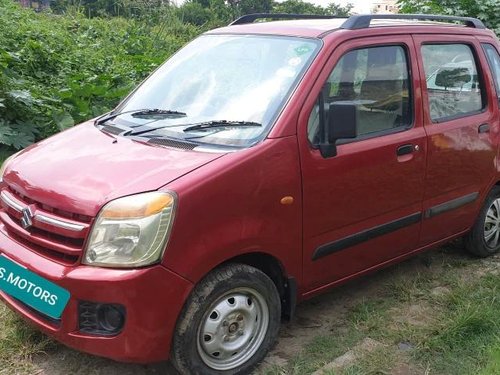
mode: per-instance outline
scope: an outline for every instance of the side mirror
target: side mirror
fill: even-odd
[[[332,143],[339,139],[350,138],[355,138],[357,135],[357,105],[350,103],[340,103],[332,103],[329,108],[328,115],[329,141]]]
[[[357,106],[351,102],[334,102],[329,106],[327,120],[325,125],[327,137],[324,138],[328,141],[319,145],[320,150],[323,157],[332,157],[337,155],[336,142],[339,139],[344,139],[355,138],[357,135]]]

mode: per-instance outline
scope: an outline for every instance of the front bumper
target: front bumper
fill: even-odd
[[[8,237],[0,224],[0,252],[28,269],[68,290],[71,294],[71,298],[62,315],[60,320],[53,320],[42,315],[15,299],[0,291],[0,297],[8,306],[45,333],[68,346],[84,352],[125,362],[147,363],[165,360],[169,357],[171,343],[177,319],[183,305],[193,286],[190,282],[160,265],[134,270],[120,270],[81,266],[68,267],[38,255]],[[118,335],[110,337],[85,334],[79,331],[78,305],[80,301],[120,304],[126,307],[126,318],[124,328]]]

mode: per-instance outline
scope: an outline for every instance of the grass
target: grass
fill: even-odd
[[[345,368],[343,372],[346,375],[356,375],[379,374],[384,374],[389,367],[397,360],[395,353],[389,349],[384,347],[376,350],[376,351],[367,354],[361,358],[356,363]],[[329,375],[333,375],[336,373],[332,371]]]
[[[440,373],[469,374],[475,374],[491,365],[489,358],[495,358],[489,355],[491,348],[500,348],[500,275],[489,274],[475,281],[463,280],[458,282],[449,295],[435,300],[440,311],[436,322],[423,330],[423,336],[418,345],[418,349],[414,356],[417,360],[431,364],[434,369]]]
[[[271,368],[266,374],[309,374],[353,348],[365,337],[377,340],[382,345],[374,351],[359,355],[354,362],[333,371],[325,371],[325,375],[341,374],[356,375],[403,373],[408,374],[473,375],[500,375],[500,275],[494,265],[486,272],[483,261],[475,261],[463,254],[453,254],[448,248],[432,255],[423,255],[422,260],[425,266],[410,274],[406,269],[390,271],[389,280],[379,295],[367,296],[352,308],[344,320],[344,329],[316,339],[297,357],[285,366]],[[405,343],[407,351],[399,349],[399,343]]]
[[[491,350],[487,358],[487,365],[477,374],[480,375],[496,375],[500,374],[500,343],[497,342],[497,343]]]
[[[0,331],[0,375],[23,374],[28,374],[33,373],[34,369],[32,362],[33,356],[42,353],[53,345],[51,340],[29,326],[22,321],[2,304],[0,304],[0,324],[2,328]]]
[[[344,353],[345,349],[353,346],[364,337],[361,332],[350,332],[350,334],[345,334],[340,336],[326,335],[322,335],[314,338],[312,342],[308,343],[307,347],[301,355],[291,360],[286,368],[276,366],[272,367],[266,371],[266,375],[297,374],[310,374],[318,368],[324,365],[328,362],[328,358],[340,356]]]

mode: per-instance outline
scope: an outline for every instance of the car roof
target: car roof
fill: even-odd
[[[210,31],[209,33],[216,33],[259,34],[266,34],[309,37],[318,37],[322,34],[333,29],[338,29],[346,20],[346,18],[340,18],[336,19],[315,19],[293,20],[288,20],[265,22],[260,22],[237,25],[232,25]]]
[[[332,32],[340,30],[350,18],[331,18],[329,19],[304,19],[284,20],[265,22],[246,23],[227,26],[209,31],[208,34],[261,34],[320,38]],[[446,32],[467,30],[467,32],[476,31],[477,29],[464,25],[446,22],[418,20],[384,19],[372,19],[369,28],[376,28],[387,27],[404,29],[405,34],[408,32],[408,26],[419,26],[429,31],[436,27],[440,28],[441,32],[446,31]]]

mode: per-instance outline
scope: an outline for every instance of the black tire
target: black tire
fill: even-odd
[[[281,318],[281,306],[279,294],[275,285],[269,277],[258,269],[242,264],[228,264],[214,270],[195,286],[182,311],[176,327],[171,355],[172,363],[181,374],[205,375],[218,374],[248,374],[262,361],[277,339]],[[220,369],[217,362],[224,359],[213,356],[218,352],[210,353],[206,345],[222,345],[221,356],[228,355],[227,347],[232,344],[240,344],[249,340],[248,349],[238,349],[241,351],[230,355],[227,361],[232,361],[236,367]],[[217,327],[213,335],[206,333],[210,323]],[[258,312],[253,315],[246,315],[246,309]],[[231,299],[235,307],[231,307]],[[219,316],[213,312],[220,312]],[[262,311],[259,318],[258,311]],[[264,313],[267,309],[267,318]]]
[[[485,200],[478,217],[472,229],[464,238],[464,242],[466,250],[473,255],[481,258],[488,257],[500,251],[500,241],[499,239],[495,245],[494,241],[486,240],[485,233],[486,230],[494,230],[494,224],[485,222],[489,212],[495,214],[500,220],[500,209],[495,207],[494,206],[494,202],[500,198],[500,188],[495,186],[490,192]],[[497,230],[500,231],[500,227],[497,226]]]

